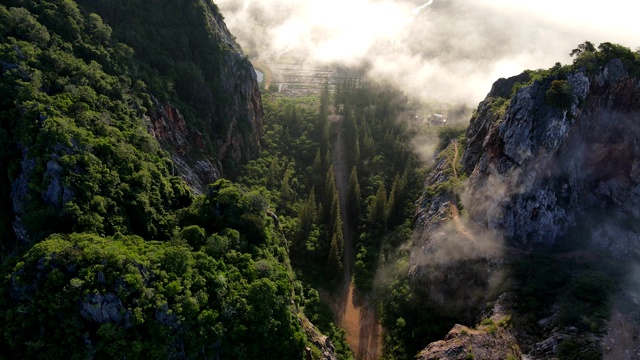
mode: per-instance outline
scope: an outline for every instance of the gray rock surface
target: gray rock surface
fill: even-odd
[[[110,322],[117,324],[123,324],[125,328],[131,326],[129,322],[130,312],[124,308],[122,302],[115,294],[109,293],[103,295],[99,293],[96,293],[87,295],[85,301],[80,304],[80,314],[87,320],[91,320],[99,324]]]
[[[20,175],[12,182],[10,198],[12,202],[15,217],[13,221],[13,228],[16,235],[16,238],[19,243],[29,243],[29,236],[25,226],[22,220],[23,213],[23,209],[27,200],[27,196],[29,192],[28,178],[35,168],[36,164],[35,159],[28,159],[28,148],[22,146],[22,159],[20,163],[21,167]]]
[[[434,342],[429,345],[417,355],[417,360],[432,360],[477,359],[490,360],[517,359],[522,355],[515,338],[508,323],[510,318],[508,313],[504,311],[505,306],[503,303],[506,296],[501,296],[487,315],[484,323],[489,325],[478,325],[473,328],[457,324],[449,331],[444,340]]]
[[[151,133],[159,142],[163,148],[169,152],[173,161],[174,169],[196,193],[202,194],[208,185],[221,177],[222,167],[220,161],[208,152],[203,135],[196,130],[189,129],[183,116],[177,108],[170,104],[161,104],[153,97],[157,110],[155,114],[148,119]]]
[[[639,170],[640,148],[636,140],[640,134],[637,124],[640,119],[640,82],[628,74],[620,60],[614,58],[595,75],[580,71],[568,74],[567,81],[572,89],[572,105],[566,109],[555,108],[546,101],[546,92],[550,87],[552,78],[537,80],[516,92],[502,116],[491,111],[492,94],[478,106],[477,116],[472,119],[467,134],[469,145],[463,157],[463,167],[470,174],[468,192],[464,195],[469,213],[473,219],[501,233],[514,245],[524,247],[553,244],[557,239],[566,234],[569,228],[594,212],[611,214],[612,218],[623,221],[638,218],[640,210],[640,174]],[[619,230],[616,237],[609,228],[607,220],[593,224],[594,242],[611,250],[620,257],[637,250],[637,236]]]
[[[485,100],[480,103],[466,133],[466,145],[461,164],[468,181],[454,192],[446,185],[451,183],[451,158],[443,158],[441,152],[425,184],[425,191],[417,204],[410,273],[414,286],[429,286],[430,297],[441,294],[448,288],[467,289],[473,283],[477,293],[490,288],[491,277],[499,274],[502,265],[537,248],[551,246],[561,239],[581,245],[587,243],[620,258],[635,258],[640,252],[640,143],[640,79],[628,72],[621,60],[613,59],[596,71],[575,70],[561,77],[571,89],[567,103],[560,108],[550,103],[547,93],[556,77],[539,77],[532,82],[528,73],[496,82]],[[598,335],[571,327],[562,328],[557,325],[558,309],[550,308],[545,319],[538,319],[538,334],[532,337],[528,329],[513,328],[503,337],[488,337],[481,331],[457,325],[444,340],[432,343],[419,354],[420,359],[461,359],[470,357],[491,359],[493,355],[479,350],[493,347],[506,349],[522,347],[522,359],[556,359],[561,348],[577,347],[577,357],[601,353]],[[468,307],[482,304],[459,290],[447,297],[446,290],[441,302],[449,304],[465,299]],[[589,239],[573,239],[578,226],[581,234],[590,234]],[[497,310],[506,316],[512,304],[507,302]]]
[[[60,210],[66,202],[71,201],[75,195],[74,191],[62,184],[62,173],[64,169],[56,159],[58,157],[53,154],[51,156],[52,159],[47,162],[46,166],[45,177],[49,182],[47,189],[43,195],[43,198],[46,203],[53,205],[56,209]]]

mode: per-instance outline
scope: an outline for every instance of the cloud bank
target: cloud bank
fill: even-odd
[[[515,75],[526,69],[548,68],[558,61],[566,63],[571,61],[568,54],[576,45],[588,40],[597,44],[606,41],[619,43],[634,49],[640,45],[640,28],[636,27],[640,5],[624,0],[612,0],[608,2],[552,0],[520,1],[500,0],[231,0],[216,0],[229,28],[249,56],[262,58],[293,57],[315,64],[334,64],[355,65],[367,63],[370,75],[396,84],[410,94],[424,100],[464,103],[474,105],[485,97],[495,79]]]

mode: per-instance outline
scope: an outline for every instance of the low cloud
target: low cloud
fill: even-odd
[[[635,25],[640,4],[619,0],[604,4],[596,1],[564,2],[545,0],[521,2],[502,0],[322,0],[217,0],[229,27],[249,56],[263,58],[287,57],[314,64],[368,65],[369,76],[392,82],[409,94],[423,100],[463,103],[475,106],[488,92],[493,81],[516,74],[527,68],[548,68],[558,61],[565,63],[570,62],[568,54],[572,48],[586,40],[596,43],[610,41],[634,48],[640,44],[640,32]]]

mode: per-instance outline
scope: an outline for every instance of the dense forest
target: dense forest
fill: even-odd
[[[343,225],[335,178],[333,145],[338,131],[352,148],[346,149],[349,178],[349,208],[345,209],[356,233],[355,284],[362,291],[370,291],[379,260],[391,255],[390,250],[408,239],[414,199],[419,195],[421,177],[418,162],[407,146],[408,132],[397,119],[407,108],[407,99],[395,91],[356,78],[345,80],[333,96],[326,90],[319,96],[295,101],[274,97],[265,104],[266,131],[260,156],[235,172],[238,185],[225,180],[212,184],[204,195],[195,196],[176,174],[169,156],[147,132],[146,114],[156,106],[152,97],[175,102],[191,118],[203,118],[196,107],[181,102],[181,98],[195,100],[170,84],[186,77],[152,63],[172,55],[144,49],[151,44],[141,29],[139,42],[128,42],[93,12],[92,3],[17,1],[0,7],[3,26],[1,32],[2,90],[2,236],[3,278],[0,290],[4,356],[29,358],[42,356],[113,357],[118,353],[126,356],[255,358],[257,353],[275,358],[302,357],[305,337],[291,301],[333,339],[338,354],[347,359],[351,353],[314,287],[333,289],[340,283],[344,260]]]
[[[141,1],[111,2],[84,0],[9,0],[0,5],[0,323],[0,359],[61,358],[141,358],[284,359],[321,358],[326,346],[312,339],[317,328],[330,338],[335,355],[342,360],[355,357],[322,294],[336,295],[345,282],[353,284],[358,296],[372,300],[383,328],[384,359],[410,359],[429,342],[443,338],[454,323],[473,317],[465,309],[431,301],[429,284],[409,277],[409,253],[417,198],[427,202],[445,193],[465,217],[460,188],[469,175],[460,162],[468,142],[464,127],[413,128],[407,120],[421,107],[390,86],[371,82],[354,71],[330,93],[328,84],[319,95],[293,99],[264,91],[264,129],[251,118],[260,117],[263,105],[230,79],[239,74],[254,79],[252,68],[224,27],[218,9],[211,1],[159,1],[149,8]],[[511,292],[518,302],[511,325],[531,329],[550,307],[559,304],[559,324],[596,333],[609,315],[607,305],[622,269],[606,261],[588,265],[568,262],[560,254],[578,249],[584,229],[575,227],[548,254],[528,253],[505,266],[513,281],[498,289]],[[572,52],[574,64],[524,73],[519,81],[487,98],[485,110],[497,116],[504,115],[514,93],[536,81],[548,83],[545,104],[562,110],[573,105],[567,75],[579,69],[591,74],[612,58],[618,59],[637,77],[639,54],[609,42],[597,47],[587,41]],[[151,119],[161,103],[174,105],[188,121],[189,130],[204,136],[203,152],[223,165],[227,178],[217,179],[198,194],[181,177],[169,149],[151,135]],[[426,169],[408,144],[422,130],[438,138],[436,166]],[[457,276],[477,275],[486,264],[462,262],[463,271],[431,266],[442,284]],[[245,149],[220,153],[215,144],[236,130]],[[435,185],[423,184],[429,173],[448,179]],[[465,306],[479,306],[480,300],[495,300],[495,292]]]
[[[420,179],[416,159],[406,146],[407,135],[397,119],[407,102],[399,93],[354,78],[344,82],[334,97],[326,90],[319,96],[295,101],[274,97],[265,104],[266,131],[260,156],[235,172],[237,184],[222,179],[209,187],[204,195],[196,196],[176,174],[169,156],[148,132],[147,114],[155,108],[157,99],[174,102],[196,125],[207,116],[194,105],[202,103],[177,82],[188,78],[174,69],[182,69],[174,51],[158,48],[147,31],[153,24],[135,24],[137,40],[128,39],[115,18],[110,20],[115,30],[94,12],[93,2],[51,1],[40,2],[18,1],[0,6],[2,79],[2,216],[2,284],[0,291],[4,357],[144,357],[300,358],[309,342],[302,328],[298,306],[332,339],[340,357],[350,358],[350,351],[314,286],[333,290],[341,280],[344,259],[343,226],[335,179],[333,144],[336,133],[342,131],[353,155],[345,160],[351,170],[349,199],[355,206],[346,210],[358,235],[355,280],[363,291],[370,290],[378,259],[389,244],[406,240],[412,199],[417,197]],[[128,9],[97,9],[113,16]],[[397,229],[395,237],[385,237],[385,231]],[[157,61],[178,62],[175,67]]]
[[[256,189],[263,189],[274,202],[284,232],[291,243],[291,258],[293,263],[306,271],[335,280],[340,280],[343,242],[343,225],[336,181],[334,144],[338,132],[342,132],[346,144],[352,148],[345,149],[346,158],[342,159],[350,170],[347,216],[357,226],[358,252],[355,278],[359,288],[369,291],[380,253],[387,243],[393,244],[393,239],[384,237],[400,226],[411,227],[404,222],[411,217],[413,210],[412,199],[419,195],[421,178],[419,162],[408,146],[409,133],[398,119],[401,112],[407,110],[407,99],[395,91],[355,79],[349,79],[342,84],[332,100],[327,88],[319,98],[291,99],[278,97],[265,101],[266,123],[261,156],[243,167],[239,181]],[[396,240],[396,246],[403,240]]]
[[[410,238],[410,218],[413,211],[412,198],[417,197],[420,189],[420,167],[417,159],[408,146],[409,134],[404,123],[397,121],[401,113],[409,110],[407,99],[398,92],[354,78],[343,81],[335,95],[330,95],[327,86],[321,95],[305,98],[289,99],[269,94],[265,95],[265,135],[260,156],[243,167],[238,180],[271,200],[280,226],[288,241],[291,263],[308,289],[306,301],[312,301],[320,289],[339,293],[339,286],[344,280],[343,273],[346,261],[355,262],[354,279],[359,292],[370,292],[378,264],[386,251],[395,253],[395,248]],[[340,334],[333,331],[332,319],[326,305],[305,309],[308,317],[324,331],[332,336],[334,343],[341,343]],[[348,175],[347,209],[341,209],[335,166],[342,166],[351,169]],[[354,231],[357,241],[352,245],[352,260],[345,256],[345,231]],[[351,147],[343,150],[344,158],[335,152],[339,136]],[[352,229],[345,229],[343,219],[354,225]]]
[[[2,215],[2,278],[0,288],[0,317],[2,321],[2,358],[175,358],[300,358],[307,341],[293,304],[297,283],[290,267],[284,238],[267,214],[268,202],[262,195],[222,179],[210,186],[205,195],[195,196],[175,171],[169,156],[149,133],[146,115],[154,106],[150,96],[172,96],[153,93],[152,71],[137,71],[142,64],[131,47],[114,39],[111,28],[99,16],[71,1],[9,1],[0,6],[1,119],[0,140]]]
[[[112,29],[98,16],[70,1],[22,2],[0,8],[6,27],[2,30],[3,98],[2,110],[3,218],[3,279],[2,290],[3,346],[18,357],[52,356],[111,357],[121,353],[132,359],[149,353],[154,357],[200,357],[251,358],[266,351],[274,358],[301,357],[305,337],[290,305],[292,300],[303,307],[306,315],[333,339],[338,354],[348,359],[350,352],[326,307],[320,301],[316,287],[334,289],[341,282],[344,257],[343,225],[335,178],[333,146],[337,132],[342,132],[348,157],[343,160],[350,171],[348,208],[344,210],[356,234],[354,282],[360,291],[370,292],[378,264],[396,256],[395,248],[409,239],[414,199],[418,197],[422,179],[417,159],[406,145],[410,135],[398,117],[409,108],[407,99],[393,90],[355,78],[344,81],[332,97],[326,89],[321,96],[294,101],[275,97],[265,103],[266,128],[260,156],[237,171],[239,186],[224,180],[210,186],[205,195],[195,197],[174,171],[169,157],[146,131],[145,114],[155,106],[150,95],[177,103],[189,117],[202,118],[192,106],[182,103],[177,93],[161,92],[173,82],[185,77],[151,62],[172,56],[149,48],[144,36],[131,47],[115,40]],[[298,273],[293,274],[289,259]]]
[[[370,298],[378,310],[378,317],[385,330],[383,339],[384,359],[411,359],[428,341],[442,338],[454,323],[456,311],[443,312],[443,308],[426,300],[428,296],[420,286],[411,286],[407,277],[415,201],[423,190],[423,181],[426,170],[410,146],[410,139],[418,135],[408,120],[420,109],[401,93],[386,86],[369,82],[357,76],[341,81],[335,93],[330,94],[327,86],[321,95],[304,98],[284,98],[272,93],[264,94],[265,116],[265,129],[260,156],[242,168],[238,180],[270,200],[279,224],[288,242],[291,263],[305,289],[306,301],[305,314],[329,336],[339,349],[349,349],[332,323],[336,321],[325,304],[319,303],[318,290],[333,292],[334,296],[339,296],[344,279],[345,262],[351,261],[352,279],[359,297]],[[440,150],[448,148],[452,141],[459,140],[462,154],[464,141],[464,127],[443,126],[418,129],[422,133],[433,134]],[[346,208],[341,210],[336,171],[337,165],[349,169],[346,181],[348,185]],[[351,259],[345,256],[344,235],[352,230],[354,239]],[[340,139],[344,145],[342,156],[336,153]],[[338,355],[348,359],[349,353],[339,351]],[[343,219],[350,224],[352,228],[344,228]]]

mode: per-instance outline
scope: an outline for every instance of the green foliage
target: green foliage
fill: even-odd
[[[635,76],[640,76],[640,57],[638,52],[634,52],[628,48],[617,44],[613,44],[608,42],[602,43],[596,48],[591,42],[587,41],[580,45],[569,54],[575,57],[573,61],[573,68],[578,69],[582,68],[592,74],[598,71],[603,66],[613,59],[618,59],[622,61],[628,71]]]
[[[510,98],[489,98],[492,100],[491,107],[493,113],[500,116],[504,115],[506,109],[510,103],[511,98],[516,94],[519,89],[526,87],[534,83],[547,83],[554,80],[565,81],[569,73],[574,72],[578,67],[574,65],[562,65],[561,63],[557,62],[554,66],[548,69],[527,70],[521,75],[523,79],[513,85]],[[571,100],[569,99],[563,98],[563,92],[568,94],[571,90],[557,86],[563,83],[558,83],[554,92],[551,93],[552,100],[547,99],[547,102],[553,106],[557,106],[552,102],[557,101],[562,105],[563,101],[566,102]]]
[[[352,219],[357,219],[362,210],[362,195],[360,187],[358,174],[357,171],[357,167],[354,166],[351,171],[349,179],[349,186],[347,194],[347,215]]]
[[[470,347],[469,347],[465,356],[465,359],[470,360],[474,360],[475,358],[475,354],[474,356],[473,349]]]
[[[439,181],[436,184],[425,186],[424,193],[428,199],[432,198],[440,194],[448,194],[455,197],[458,208],[461,209],[462,205],[458,196],[464,192],[463,186],[465,185],[467,177],[462,168],[462,159],[466,143],[466,138],[463,133],[457,139],[450,141],[448,145],[444,150],[440,151],[436,157],[436,161],[445,165],[439,170],[446,180]]]
[[[237,81],[235,77],[249,79],[252,70],[248,59],[233,59],[239,64],[230,72],[219,70],[228,68],[232,51],[240,51],[235,44],[229,42],[217,22],[222,17],[216,5],[209,1],[169,2],[148,6],[138,1],[119,2],[115,3],[95,0],[76,0],[87,11],[97,13],[112,26],[113,38],[132,47],[135,51],[136,73],[148,86],[151,93],[162,102],[169,101],[176,105],[189,120],[189,124],[201,132],[209,144],[214,139],[212,134],[226,134],[234,122],[234,113],[228,109],[239,107],[237,103],[248,100],[249,94],[234,89]],[[247,136],[250,128],[248,120],[240,119],[235,126]],[[99,21],[92,31],[102,38],[107,35]]]
[[[423,289],[410,287],[405,274],[401,279],[395,280],[377,291],[377,296],[381,299],[382,308],[380,314],[382,324],[385,330],[384,342],[384,359],[411,359],[430,342],[442,339],[455,323],[454,318],[430,302]]]
[[[495,324],[494,323],[494,321],[490,318],[486,318],[481,321],[481,325],[487,326]]]
[[[530,314],[532,319],[537,319],[544,318],[546,314],[562,291],[563,287],[569,282],[570,275],[566,267],[561,266],[551,258],[539,254],[535,254],[513,264],[513,277],[517,284],[514,289],[518,298],[518,311],[523,314]]]
[[[437,152],[440,152],[448,147],[452,141],[464,138],[466,130],[466,126],[443,126],[438,128],[437,132],[438,136],[438,145],[436,149]]]
[[[149,134],[145,114],[155,106],[148,94],[149,88],[157,97],[207,106],[193,97],[203,89],[183,88],[172,90],[171,80],[144,63],[144,56],[112,38],[112,34],[123,40],[123,23],[108,17],[113,29],[96,14],[88,14],[73,1],[49,0],[40,2],[16,0],[0,5],[0,61],[3,70],[0,85],[0,169],[2,254],[14,250],[16,257],[3,265],[0,293],[3,356],[23,358],[176,358],[300,358],[305,337],[290,309],[293,278],[282,238],[266,216],[270,201],[259,191],[248,191],[225,180],[212,185],[206,195],[195,199],[184,182],[174,175],[173,163]],[[19,249],[10,235],[17,215],[31,242]],[[180,61],[174,79],[197,80],[200,69]],[[175,11],[155,5],[143,11],[128,14],[158,22],[163,19],[148,16],[148,11]],[[100,11],[116,13],[135,3],[103,3]],[[167,41],[152,34],[130,32],[141,40]],[[209,70],[218,74],[220,63],[209,57]],[[12,208],[11,183],[21,188]],[[194,28],[206,29],[202,22],[180,21]],[[217,106],[225,107],[226,94],[221,94]],[[168,62],[168,53],[154,60]],[[203,14],[196,5],[191,15]],[[172,240],[161,243],[142,239]],[[171,36],[182,36],[185,32],[175,31]],[[220,82],[214,75],[209,81]]]
[[[380,183],[376,192],[375,196],[371,196],[367,201],[369,204],[367,210],[367,223],[372,231],[383,232],[386,228],[386,223],[387,213],[386,209],[387,203],[387,193],[383,183]]]
[[[151,104],[143,83],[133,80],[130,75],[133,50],[110,39],[111,29],[95,14],[85,15],[73,1],[55,2],[10,1],[7,5],[17,5],[25,7],[0,7],[8,26],[1,31],[0,60],[5,65],[0,90],[2,119],[0,137],[4,151],[0,157],[5,178],[19,182],[24,190],[19,200],[25,204],[16,209],[31,240],[37,241],[55,232],[88,231],[104,235],[135,234],[150,238],[168,239],[176,222],[171,212],[172,208],[189,205],[191,194],[184,183],[172,175],[171,162],[148,132],[143,116]],[[10,237],[5,237],[3,247],[10,247]],[[5,214],[13,218],[12,209],[4,208]]]
[[[563,360],[595,360],[602,359],[602,354],[598,349],[598,345],[582,339],[579,342],[571,338],[560,343],[557,347],[557,351],[558,359]]]
[[[577,48],[572,50],[570,54],[569,55],[573,57],[574,56],[578,56],[584,53],[591,53],[596,52],[596,49],[592,42],[586,41],[585,43],[579,44]]]
[[[338,243],[338,237],[335,233],[332,238],[326,268],[327,274],[329,278],[339,279],[342,273],[342,269],[341,252]]]
[[[264,99],[265,115],[265,135],[262,140],[263,149],[258,159],[250,162],[241,169],[239,180],[251,188],[264,188],[273,208],[277,212],[283,233],[291,243],[289,248],[292,264],[301,271],[301,277],[312,284],[326,289],[340,279],[343,254],[343,226],[341,213],[345,211],[350,224],[354,224],[357,254],[353,268],[355,286],[360,290],[371,290],[377,264],[396,248],[410,238],[410,223],[405,221],[413,216],[413,202],[418,195],[422,181],[418,161],[407,146],[410,135],[402,123],[396,120],[409,102],[398,93],[389,89],[355,79],[350,79],[339,85],[334,98],[334,114],[343,116],[343,122],[336,124],[335,132],[341,131],[346,156],[344,169],[350,170],[346,209],[341,209],[337,188],[336,175],[337,164],[333,164],[334,155],[330,146],[329,95],[327,90],[317,99],[289,99],[274,97]],[[305,312],[310,319],[321,321],[321,316],[316,315],[317,304],[310,302]],[[327,324],[318,326],[325,332],[333,332]]]
[[[1,297],[4,335],[1,342],[5,350],[21,358],[60,358],[64,356],[110,358],[125,356],[129,358],[169,358],[181,351],[189,358],[297,358],[302,352],[303,337],[299,325],[288,307],[292,287],[287,269],[267,259],[254,262],[251,256],[232,251],[217,259],[203,252],[170,243],[149,242],[133,235],[108,238],[86,234],[55,235],[36,245],[23,256],[3,282]],[[269,264],[271,272],[260,271],[261,263]],[[273,346],[273,338],[278,339],[278,346]]]
[[[534,332],[536,328],[535,320],[549,316],[548,311],[555,304],[560,304],[560,309],[558,320],[558,326],[574,326],[583,331],[599,332],[609,316],[609,299],[616,290],[616,286],[608,273],[603,270],[595,270],[589,267],[585,268],[576,266],[573,262],[552,257],[547,255],[534,254],[514,263],[512,270],[516,285],[512,288],[518,299],[518,312],[524,315],[512,319],[520,326],[529,327]],[[591,265],[601,267],[601,264],[594,263]]]
[[[509,315],[510,316],[506,316],[497,323],[498,326],[502,328],[505,328],[510,327],[511,323],[511,316]]]
[[[207,195],[197,197],[189,208],[182,211],[178,215],[180,223],[186,226],[191,225],[197,225],[202,229],[188,227],[183,230],[183,237],[186,230],[188,237],[184,237],[192,246],[196,247],[204,242],[200,230],[204,230],[208,235],[232,229],[241,236],[228,245],[239,251],[249,251],[254,247],[259,247],[265,244],[270,244],[274,241],[267,230],[268,223],[266,216],[267,201],[260,193],[245,191],[241,186],[222,178],[209,186]],[[223,242],[214,238],[207,241],[207,248],[216,253],[215,247],[225,246]],[[195,246],[191,243],[193,238],[196,242]]]
[[[609,298],[615,289],[615,285],[612,279],[605,273],[601,271],[587,270],[579,275],[570,283],[567,296],[563,300],[561,307],[561,316],[559,320],[562,325],[572,325],[576,326],[581,330],[596,332],[600,330],[609,316]]]
[[[192,247],[198,251],[204,244],[206,239],[206,234],[203,228],[199,226],[195,225],[191,225],[182,229],[180,236]]]
[[[546,91],[546,100],[549,105],[562,109],[566,109],[570,108],[573,102],[573,91],[571,85],[565,80],[552,80],[550,89]]]
[[[254,189],[262,189],[271,206],[276,212],[283,231],[290,243],[290,256],[293,263],[309,272],[319,273],[322,278],[339,279],[342,267],[343,242],[341,217],[335,182],[335,173],[331,167],[331,156],[325,153],[328,149],[328,113],[322,115],[322,97],[319,104],[317,98],[297,99],[274,98],[265,100],[265,135],[262,140],[263,148],[259,158],[250,162],[240,170],[239,181]],[[331,247],[334,239],[336,245]]]
[[[407,146],[411,135],[404,122],[397,121],[400,114],[410,106],[408,100],[402,95],[389,87],[371,83],[355,78],[346,80],[338,88],[335,99],[337,113],[343,116],[342,134],[346,148],[344,153],[352,155],[346,159],[348,167],[352,169],[347,194],[348,201],[347,212],[351,224],[357,224],[357,253],[354,267],[354,283],[359,290],[370,290],[380,258],[380,249],[398,246],[402,241],[394,241],[394,244],[387,242],[398,237],[389,235],[404,225],[405,220],[413,216],[413,203],[420,188],[421,180],[419,176],[420,166],[416,157]],[[360,193],[359,200],[354,198],[356,193]]]
[[[503,117],[510,103],[510,99],[500,98],[502,97],[498,97],[496,98],[491,98],[487,100],[492,100],[491,105],[491,112],[497,116],[498,117]]]
[[[378,263],[377,255],[378,253],[374,246],[360,246],[357,251],[356,260],[354,268],[354,284],[356,288],[365,291],[371,290],[373,285],[373,280]],[[363,233],[360,237],[366,237],[367,233]],[[360,241],[361,243],[366,241]]]
[[[310,289],[306,291],[307,296],[305,297],[304,312],[307,317],[322,333],[330,338],[335,350],[335,352],[339,359],[346,360],[353,360],[354,358],[351,350],[346,340],[346,335],[345,330],[334,325],[332,312],[327,305],[321,301],[317,290],[313,289]]]

